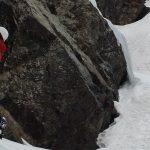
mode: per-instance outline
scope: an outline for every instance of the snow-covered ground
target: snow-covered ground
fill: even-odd
[[[146,0],[145,6],[150,7],[150,0]]]
[[[29,144],[25,145],[14,142],[4,139],[2,140],[0,140],[0,150],[45,150],[41,148],[37,148],[30,145]]]
[[[108,129],[99,135],[98,143],[101,148],[100,150],[150,150],[150,14],[149,14],[138,22],[123,26],[116,26],[120,32],[124,35],[127,41],[130,54],[132,60],[133,68],[133,72],[135,76],[136,80],[135,84],[133,85],[126,84],[125,86],[121,88],[119,92],[120,96],[120,101],[114,103],[120,115],[115,121],[115,123]],[[145,5],[150,6],[150,1]]]

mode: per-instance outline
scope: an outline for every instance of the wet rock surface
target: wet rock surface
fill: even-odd
[[[55,150],[96,150],[96,138],[101,131],[108,127],[116,114],[113,103],[114,100],[118,100],[118,93],[117,89],[120,84],[126,75],[126,63],[120,46],[118,46],[117,41],[112,31],[105,20],[101,17],[93,6],[86,0],[59,0],[55,1],[51,0],[34,0],[30,1],[24,0],[8,0],[6,1],[0,1],[0,24],[8,29],[10,34],[7,44],[8,44],[9,56],[4,66],[1,70],[0,77],[0,92],[4,94],[5,98],[1,102],[1,106],[5,109],[0,113],[5,116],[12,123],[8,125],[9,133],[13,133],[13,139],[18,140],[18,136],[22,137],[30,143],[35,145],[54,149]],[[14,135],[13,128],[21,134]]]

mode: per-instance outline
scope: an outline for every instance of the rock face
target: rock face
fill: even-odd
[[[9,50],[9,56],[6,62],[5,67],[1,69],[0,78],[0,92],[6,96],[1,103],[2,107],[0,113],[8,118],[8,123],[9,132],[8,137],[12,133],[15,140],[19,141],[20,137],[24,138],[29,142],[38,146],[51,148],[54,150],[96,150],[96,139],[99,132],[106,128],[112,122],[113,118],[116,114],[113,103],[114,100],[118,100],[118,93],[117,88],[126,76],[126,63],[120,46],[118,46],[116,38],[106,22],[98,13],[88,0],[83,0],[34,0],[30,1],[26,0],[10,0],[4,1],[0,0],[0,24],[9,30],[10,36],[7,42]]]
[[[114,24],[118,24],[122,25],[134,22],[139,15],[141,15],[141,12],[142,14],[144,9],[145,11],[145,5],[144,7],[145,0],[112,0],[96,0],[98,4],[98,6],[104,16],[105,17],[111,20]]]

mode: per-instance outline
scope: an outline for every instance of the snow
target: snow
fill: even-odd
[[[92,4],[98,11],[101,16],[102,14],[98,8],[97,6],[97,2],[94,0],[89,0]]]
[[[119,90],[120,99],[119,102],[115,102],[115,106],[120,115],[114,122],[109,128],[99,135],[97,143],[100,147],[100,150],[150,150],[150,110],[150,13],[141,20],[131,24],[123,26],[115,26],[108,20],[109,25],[114,32],[117,39],[122,45],[122,46],[126,60],[129,65],[131,70],[131,65],[130,56],[132,60],[132,65],[133,73],[135,77],[134,80],[134,84],[127,84]],[[150,1],[146,1],[146,7],[150,7]],[[124,50],[129,49],[129,53],[126,54]],[[92,2],[97,9],[95,0],[94,2]],[[129,70],[128,68],[128,73],[130,73]]]
[[[115,106],[120,115],[115,121],[109,128],[99,135],[97,144],[102,148],[99,150],[150,150],[150,111],[150,13],[141,20],[131,24],[123,26],[115,26],[126,38],[133,66],[133,72],[135,76],[136,80],[136,84],[127,84],[119,90],[120,99],[119,102],[115,102]],[[150,7],[150,1],[147,1],[146,5]]]
[[[127,68],[129,79],[130,82],[133,83],[134,83],[134,75],[132,69],[132,65],[129,52],[128,45],[126,39],[123,34],[119,31],[117,27],[112,24],[109,20],[105,18],[105,19],[108,23],[110,27],[113,31],[118,41],[118,43],[120,43],[122,47],[123,52],[127,63]]]
[[[118,111],[121,115],[115,120],[115,125],[112,126],[101,134],[99,135],[98,144],[103,147],[105,145],[107,148],[107,150],[150,150],[150,142],[149,144],[150,138],[150,130],[149,126],[150,122],[149,120],[150,116],[150,86],[150,80],[149,75],[137,73],[136,75],[139,79],[136,84],[135,86],[129,85],[127,85],[121,89],[120,88],[119,94],[120,92],[120,102],[115,102],[115,105]],[[100,149],[105,150],[105,148]]]
[[[150,7],[150,0],[147,0],[145,4],[147,7]]]
[[[25,145],[14,142],[4,139],[2,140],[0,140],[0,150],[45,150],[41,148],[37,148],[32,146],[28,144],[29,145]]]
[[[113,25],[108,19],[104,18],[102,14],[99,9],[98,10],[97,4],[95,0],[89,0],[92,4],[98,11],[101,16],[107,21],[110,28],[111,28],[115,35],[118,42],[118,46],[119,45],[121,44],[124,55],[127,63],[127,68],[129,79],[130,82],[133,83],[134,83],[134,76],[132,71],[132,67],[131,67],[132,65],[129,52],[127,42],[124,36],[118,29],[119,28],[115,28],[117,27]]]

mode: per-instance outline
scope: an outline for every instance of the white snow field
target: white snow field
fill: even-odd
[[[116,121],[109,128],[99,135],[97,144],[101,147],[100,150],[150,150],[150,13],[141,20],[131,24],[123,26],[115,26],[125,37],[127,41],[129,51],[133,66],[133,72],[136,79],[135,80],[134,84],[127,84],[119,90],[120,99],[119,102],[115,102],[115,106],[120,114],[120,116],[114,120]],[[145,4],[150,7],[150,0]]]

